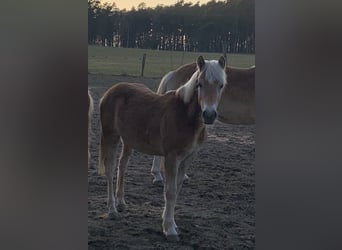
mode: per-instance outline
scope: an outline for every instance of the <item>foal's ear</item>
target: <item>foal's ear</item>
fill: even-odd
[[[222,68],[223,70],[225,67],[225,62],[226,64],[225,59],[223,56],[221,56],[218,62],[219,62],[219,64]]]
[[[197,65],[200,70],[202,70],[205,64],[205,62],[202,56],[199,56],[197,60]]]

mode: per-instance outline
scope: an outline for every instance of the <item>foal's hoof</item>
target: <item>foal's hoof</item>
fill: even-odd
[[[156,177],[153,181],[153,185],[158,186],[163,186],[163,180],[161,179],[156,179]]]
[[[179,240],[179,236],[177,235],[166,235],[166,240],[170,242],[178,242]]]
[[[109,212],[111,213],[105,213],[105,214],[98,216],[102,219],[107,219],[112,220],[118,218],[119,216],[118,214],[114,212]]]
[[[126,204],[122,203],[121,203],[117,205],[117,210],[118,212],[122,212],[125,211],[126,207]]]
[[[115,219],[119,217],[118,213],[112,213],[114,212],[110,213],[107,213],[107,219],[111,219],[109,220]]]

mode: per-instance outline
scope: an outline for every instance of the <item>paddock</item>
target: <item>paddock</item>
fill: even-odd
[[[228,125],[218,122],[208,128],[208,140],[187,172],[190,178],[189,182],[182,187],[181,194],[176,204],[175,217],[181,230],[180,241],[176,243],[166,242],[161,229],[161,215],[164,203],[163,196],[163,187],[153,185],[150,169],[153,156],[147,155],[137,152],[133,153],[126,171],[126,183],[125,190],[127,209],[121,213],[121,217],[110,220],[101,216],[107,212],[107,192],[106,179],[97,173],[99,134],[99,114],[98,103],[104,92],[114,83],[122,81],[143,83],[155,91],[161,78],[143,78],[116,76],[108,76],[92,74],[89,78],[89,86],[94,102],[94,107],[92,123],[92,134],[90,150],[91,154],[90,168],[88,172],[88,180],[89,184],[88,193],[88,243],[89,249],[199,249],[203,248],[218,249],[255,249],[255,170],[254,166],[255,154],[255,125]]]

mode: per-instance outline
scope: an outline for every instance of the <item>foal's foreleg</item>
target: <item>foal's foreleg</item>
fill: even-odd
[[[176,189],[176,193],[175,204],[177,200],[184,181],[184,176],[186,175],[185,173],[192,161],[194,157],[194,153],[185,158],[179,165],[176,176],[176,182],[177,184]],[[177,229],[178,227],[175,222],[174,217],[173,218],[173,223],[175,228]]]
[[[124,175],[130,155],[132,151],[132,149],[123,143],[123,146],[119,161],[117,177],[116,189],[117,207],[118,211],[123,211],[125,208],[126,204],[124,198]]]
[[[174,240],[178,241],[179,240],[174,219],[174,211],[176,202],[177,180],[178,163],[175,155],[169,155],[165,157],[165,174],[164,193],[165,205],[162,217],[163,219],[162,228],[163,226],[163,232],[168,240]]]

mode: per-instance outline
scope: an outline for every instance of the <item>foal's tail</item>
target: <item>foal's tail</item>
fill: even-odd
[[[112,172],[115,164],[117,147],[120,140],[120,136],[116,131],[114,127],[114,118],[115,114],[113,112],[113,108],[115,103],[111,102],[111,98],[105,95],[100,101],[100,139],[99,156],[98,175],[105,175],[107,171]]]

